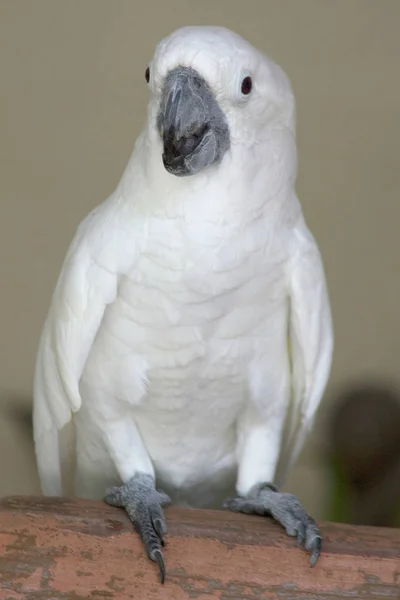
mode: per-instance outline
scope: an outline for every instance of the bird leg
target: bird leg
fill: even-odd
[[[267,483],[263,483],[257,485],[252,488],[247,496],[243,496],[239,495],[235,497],[227,499],[223,507],[234,512],[240,512],[248,514],[258,514],[264,516],[271,516],[283,526],[289,536],[297,537],[298,544],[311,552],[310,566],[313,567],[317,561],[321,551],[322,539],[319,529],[314,520],[307,514],[298,498],[294,495],[286,493],[281,493],[273,484]]]
[[[142,473],[137,473],[125,484],[119,487],[113,487],[107,490],[104,500],[110,505],[124,508],[141,537],[145,547],[148,557],[159,565],[162,584],[165,579],[165,565],[161,547],[165,544],[164,539],[167,531],[166,522],[163,510],[163,506],[169,505],[171,501],[168,495],[161,491],[156,490],[154,478],[150,475]]]

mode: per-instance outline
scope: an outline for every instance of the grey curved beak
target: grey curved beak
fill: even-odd
[[[192,175],[214,162],[220,153],[221,139],[224,146],[229,136],[224,115],[215,101],[212,93],[208,85],[202,77],[193,69],[180,67],[170,72],[165,81],[157,124],[163,143],[163,163],[168,172],[177,176],[183,176]]]

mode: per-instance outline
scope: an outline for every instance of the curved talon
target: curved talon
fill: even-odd
[[[310,562],[310,568],[314,567],[320,555],[322,546],[322,540],[319,536],[315,541],[314,543],[314,547],[312,551]]]
[[[165,542],[164,535],[165,531],[164,530],[164,525],[161,519],[160,518],[157,518],[153,519],[153,525],[154,529],[160,540],[162,546],[165,546]]]
[[[160,571],[161,584],[164,584],[166,575],[166,572],[164,560],[163,556],[160,550],[158,550],[154,553],[154,557],[153,560],[158,563]]]

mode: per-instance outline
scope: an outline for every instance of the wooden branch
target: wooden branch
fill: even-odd
[[[165,556],[168,577],[164,586],[160,585],[157,567],[147,559],[137,535],[123,511],[98,502],[52,498],[11,497],[0,500],[0,599],[5,600],[109,600],[147,599],[250,600],[274,599],[287,600],[336,600],[347,598],[367,600],[400,599],[400,530],[323,523],[321,527],[324,538],[323,552],[316,566],[310,569],[308,553],[297,548],[294,540],[286,535],[280,526],[267,518],[238,515],[223,511],[206,511],[169,508],[167,512],[169,530]]]

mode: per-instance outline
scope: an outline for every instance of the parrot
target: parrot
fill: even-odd
[[[146,118],[116,189],[81,220],[68,249],[51,298],[38,345],[33,385],[33,423],[36,460],[43,495],[97,499],[125,510],[164,583],[167,505],[223,510],[271,517],[310,554],[310,566],[314,566],[323,549],[321,531],[296,495],[280,491],[314,425],[316,413],[330,377],[333,349],[333,325],[330,301],[321,251],[306,223],[296,191],[297,160],[295,100],[290,81],[283,68],[241,36],[223,26],[181,26],[159,42],[144,71],[149,97]]]

